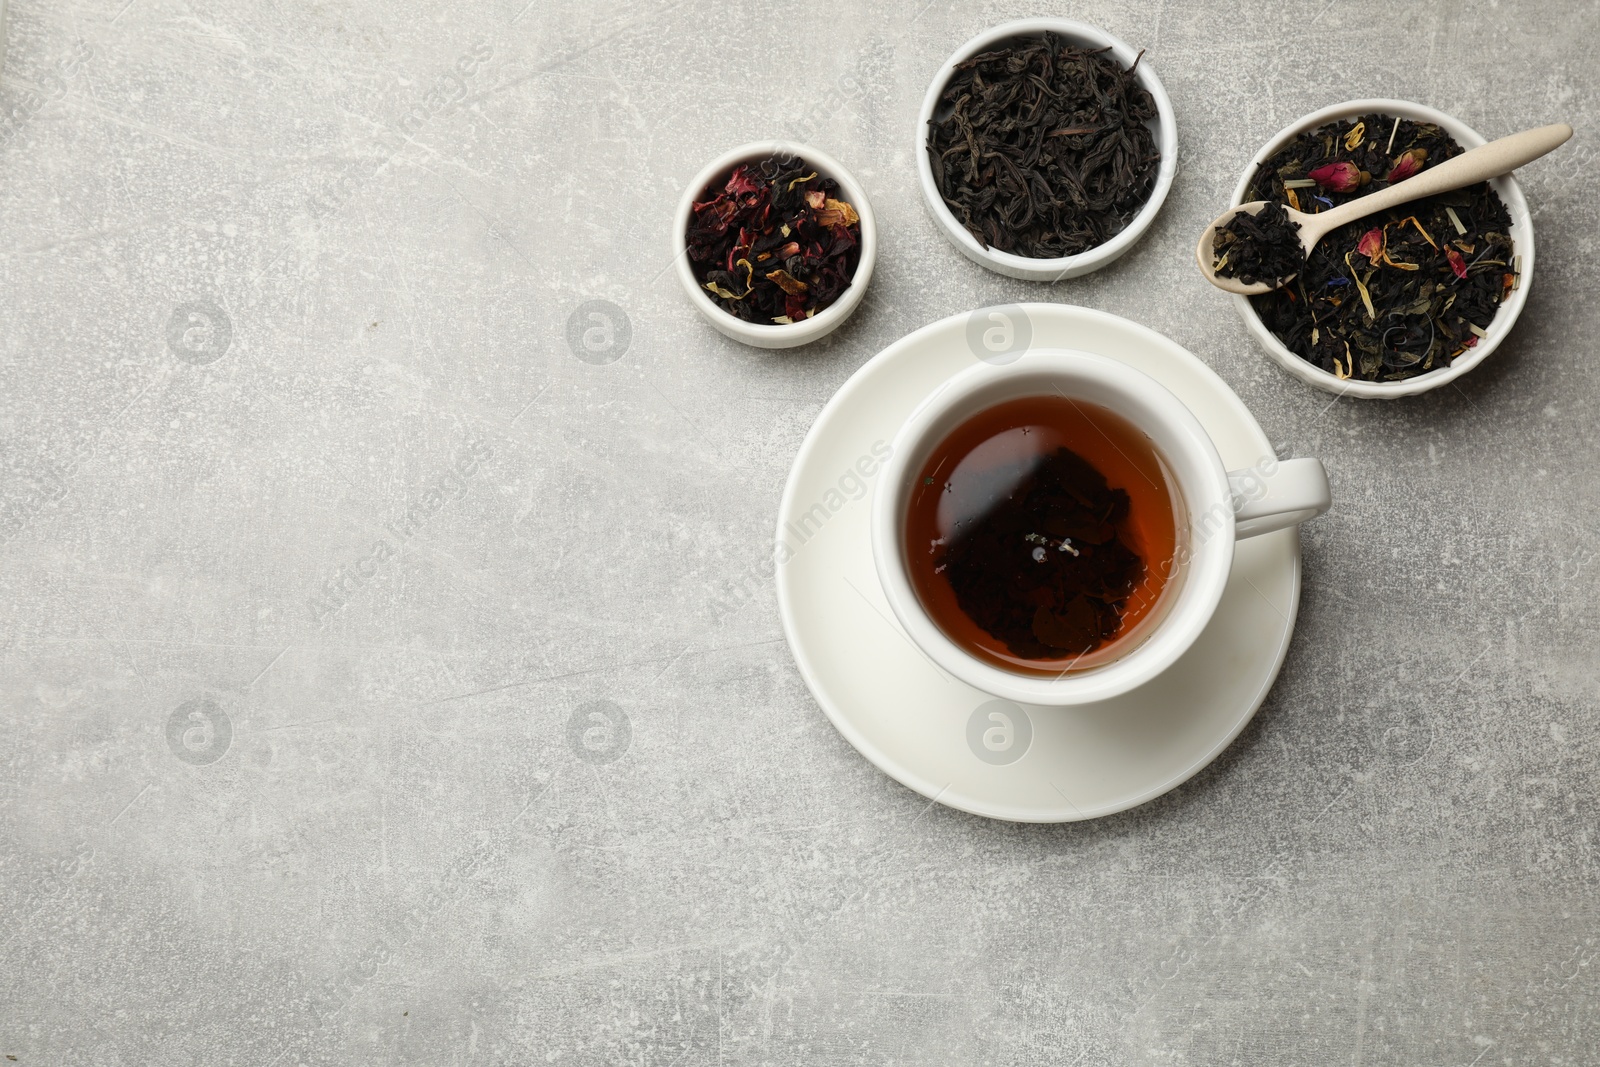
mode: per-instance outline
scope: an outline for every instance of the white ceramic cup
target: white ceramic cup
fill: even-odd
[[[871,535],[877,574],[892,610],[915,644],[941,669],[981,691],[1016,702],[1040,705],[1075,705],[1107,700],[1157,677],[1187,650],[1209,622],[1221,598],[1232,568],[1235,540],[1286,528],[1322,513],[1331,504],[1326,474],[1320,460],[1265,457],[1252,468],[1227,472],[1215,446],[1192,412],[1157,380],[1122,363],[1088,353],[1063,350],[1031,350],[1007,365],[983,362],[950,378],[913,412],[894,439],[892,456],[882,468],[872,506]],[[983,410],[1014,398],[1057,394],[1110,409],[1143,432],[1161,456],[1181,498],[1188,525],[1162,595],[1172,599],[1143,638],[1118,657],[1094,668],[1052,675],[1026,674],[995,667],[956,644],[926,612],[909,576],[904,551],[904,527],[913,483],[934,449],[961,424]]]

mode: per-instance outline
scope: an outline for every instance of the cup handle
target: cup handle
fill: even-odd
[[[1269,457],[1254,467],[1228,472],[1228,477],[1236,523],[1236,538],[1241,540],[1296,525],[1325,512],[1331,504],[1331,496],[1325,468],[1319,459],[1311,458],[1280,460]]]

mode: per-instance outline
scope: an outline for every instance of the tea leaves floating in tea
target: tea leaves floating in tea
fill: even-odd
[[[927,146],[936,187],[954,216],[984,246],[1030,258],[1055,258],[1082,253],[1106,242],[1127,226],[1147,202],[1154,188],[1160,157],[1149,122],[1157,116],[1155,100],[1138,82],[1136,68],[1123,68],[1107,50],[1082,48],[1047,33],[1018,39],[958,64],[929,123]]]
[[[1286,287],[1248,298],[1265,326],[1291,351],[1337,377],[1373,381],[1399,381],[1444,366],[1478,343],[1517,277],[1508,209],[1487,182],[1420,200],[1351,223],[1324,236]],[[1259,166],[1244,199],[1280,202],[1302,211],[1318,213],[1401,181],[1464,151],[1439,125],[1370,114],[1303,133]]]
[[[1182,503],[1150,438],[1122,416],[1094,404],[1053,393],[1005,400],[968,417],[943,438],[922,464],[908,504],[903,534],[908,571],[921,604],[950,640],[979,658],[1008,670],[1044,674],[1094,668],[1117,658],[1148,634],[1171,602],[1168,581],[1176,565]]]
[[[974,622],[1007,645],[1018,656],[1036,661],[1088,652],[1114,637],[1122,629],[1122,606],[1144,575],[1144,563],[1118,532],[1128,517],[1129,495],[1121,488],[1109,488],[1103,475],[1078,454],[1062,446],[1039,462],[1026,483],[950,543],[939,563],[961,607]]]

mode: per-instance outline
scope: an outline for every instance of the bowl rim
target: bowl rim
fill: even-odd
[[[1420,394],[1454,381],[1483,362],[1509,334],[1527,301],[1535,259],[1535,245],[1532,220],[1525,197],[1512,172],[1489,181],[1510,212],[1514,255],[1522,258],[1519,284],[1498,307],[1483,339],[1450,365],[1396,382],[1371,382],[1341,379],[1292,352],[1268,330],[1246,297],[1233,294],[1231,301],[1247,328],[1272,358],[1297,377],[1324,391],[1366,399],[1390,399]],[[1429,106],[1394,98],[1362,98],[1335,104],[1313,111],[1280,130],[1252,155],[1232,193],[1230,207],[1241,203],[1260,163],[1301,132],[1356,115],[1376,113],[1438,124],[1467,150],[1485,144],[1487,139],[1458,118]]]
[[[674,216],[673,245],[675,271],[694,306],[721,330],[769,347],[788,347],[820,338],[844,322],[861,303],[873,273],[877,252],[876,220],[864,188],[836,158],[813,146],[781,138],[747,143],[722,153],[702,168],[685,188]],[[731,172],[738,164],[764,158],[783,152],[803,159],[824,175],[837,181],[859,216],[860,254],[850,285],[831,306],[801,322],[785,324],[749,323],[728,312],[713,301],[701,287],[687,255],[687,229],[695,202],[713,181]]]
[[[920,185],[928,206],[949,238],[958,243],[965,255],[1002,273],[1021,271],[1038,276],[1057,274],[1056,280],[1094,270],[1120,257],[1148,231],[1169,193],[1177,170],[1177,126],[1172,102],[1149,58],[1147,50],[1136,50],[1121,39],[1098,26],[1071,19],[1043,16],[1007,21],[984,30],[958,47],[938,69],[925,94],[917,121],[914,146]],[[1075,255],[1051,258],[1032,258],[992,249],[980,244],[948,208],[934,181],[927,149],[927,126],[956,65],[1000,40],[1050,31],[1079,43],[1107,47],[1125,67],[1138,63],[1137,77],[1156,102],[1160,157],[1156,181],[1146,202],[1122,230],[1105,243]]]

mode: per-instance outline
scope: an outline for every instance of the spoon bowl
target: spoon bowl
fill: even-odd
[[[1284,207],[1285,213],[1298,227],[1303,254],[1307,256],[1324,235],[1343,225],[1405,203],[1495,178],[1550,152],[1572,137],[1571,125],[1554,124],[1517,133],[1480,146],[1378,191],[1325,211],[1309,214]],[[1296,276],[1290,273],[1272,283],[1260,282],[1249,284],[1215,273],[1214,239],[1217,231],[1239,212],[1258,213],[1268,202],[1253,201],[1228,209],[1205,229],[1196,248],[1196,260],[1203,276],[1219,289],[1239,295],[1255,295],[1279,288]]]
[[[1267,201],[1250,201],[1230,209],[1211,223],[1202,234],[1196,249],[1197,261],[1202,272],[1212,284],[1226,292],[1246,296],[1257,295],[1285,285],[1298,275],[1292,273],[1281,278],[1274,284],[1265,282],[1245,283],[1240,279],[1217,274],[1213,268],[1215,260],[1214,241],[1217,231],[1226,225],[1238,214],[1256,214],[1269,205]],[[1303,256],[1308,256],[1327,229],[1316,229],[1318,217],[1284,206],[1283,210],[1291,222],[1297,225]]]

